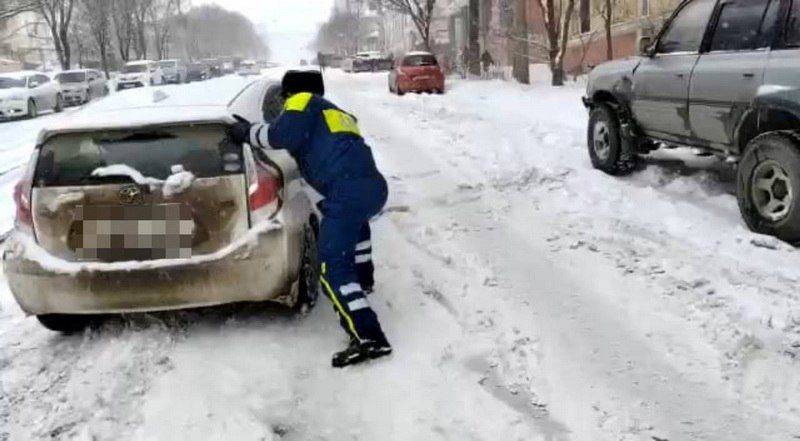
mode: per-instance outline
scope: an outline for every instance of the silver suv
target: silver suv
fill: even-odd
[[[800,74],[800,0],[687,0],[680,5],[654,40],[642,38],[639,57],[606,63],[596,68],[590,75],[585,103],[590,110],[588,133],[589,154],[594,167],[614,175],[627,174],[634,169],[637,154],[646,153],[662,146],[689,146],[738,164],[737,195],[743,219],[753,231],[773,235],[790,242],[800,242]]]

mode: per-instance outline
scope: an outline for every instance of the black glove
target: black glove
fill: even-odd
[[[252,125],[249,121],[238,115],[232,115],[238,121],[228,128],[229,137],[232,141],[239,144],[246,143],[250,143],[250,133]]]

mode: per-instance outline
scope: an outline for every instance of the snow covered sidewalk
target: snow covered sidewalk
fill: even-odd
[[[500,82],[454,82],[446,95],[388,95],[385,74],[349,75],[330,70],[327,85],[335,102],[355,113],[390,183],[390,207],[373,225],[378,284],[371,299],[397,351],[390,359],[342,370],[329,369],[329,355],[345,342],[332,311],[324,299],[307,318],[291,318],[269,307],[250,306],[138,316],[109,322],[102,329],[71,338],[51,334],[21,314],[6,291],[0,295],[0,439],[13,439],[424,440],[787,440],[800,435],[800,253],[784,244],[747,232],[739,218],[728,172],[723,166],[667,152],[649,160],[649,168],[623,180],[592,171],[584,147],[586,115],[577,86],[560,89]]]

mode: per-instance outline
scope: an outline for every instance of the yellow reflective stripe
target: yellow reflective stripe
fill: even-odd
[[[320,275],[320,280],[322,284],[328,292],[329,296],[338,312],[344,317],[349,329],[352,333],[359,341],[362,340],[356,331],[354,323],[352,319],[343,306],[342,306],[330,285],[324,277],[323,275],[326,273],[326,266],[324,262],[322,265],[322,275]]]
[[[356,121],[351,115],[337,109],[325,109],[323,113],[325,120],[331,133],[351,133],[360,136],[360,131]]]
[[[308,105],[313,95],[307,92],[302,92],[291,96],[285,101],[284,106],[284,110],[289,111],[304,111]]]

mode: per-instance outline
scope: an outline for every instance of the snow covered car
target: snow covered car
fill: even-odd
[[[182,60],[176,59],[171,59],[167,60],[163,60],[159,61],[159,65],[162,71],[164,84],[180,84],[186,81],[187,77],[187,66]]]
[[[395,66],[389,74],[389,88],[390,92],[402,95],[407,92],[427,92],[444,93],[445,87],[445,81],[444,74],[440,68],[437,60],[433,54],[426,52],[410,52],[397,59]]]
[[[129,62],[123,67],[120,74],[117,78],[117,91],[131,88],[142,87],[149,85],[158,85],[163,84],[164,79],[161,67],[157,62],[146,60]]]
[[[22,117],[35,118],[41,110],[53,110],[59,113],[63,107],[62,95],[59,85],[42,72],[23,71],[19,72],[0,74],[0,120]]]
[[[260,69],[257,63],[253,60],[243,60],[239,65],[237,72],[238,76],[256,76],[261,74]]]
[[[108,87],[104,74],[96,70],[88,69],[82,69],[78,70],[62,71],[55,76],[55,80],[60,84],[64,103],[68,105],[77,105],[87,103],[94,97],[104,96],[108,94]]]
[[[230,142],[227,132],[234,112],[257,117],[272,104],[280,111],[281,101],[265,101],[262,92],[272,83],[260,83],[232,102],[230,110],[224,106],[171,107],[167,105],[144,107],[129,104],[120,108],[78,113],[71,119],[58,121],[40,133],[35,151],[22,180],[15,186],[16,223],[2,256],[8,284],[22,310],[37,317],[45,327],[67,333],[81,329],[97,314],[165,310],[248,301],[274,301],[300,310],[315,303],[319,278],[315,242],[319,216],[293,159],[283,151],[265,151]],[[261,97],[261,101],[252,101],[253,93]],[[255,106],[254,112],[242,107]]]

